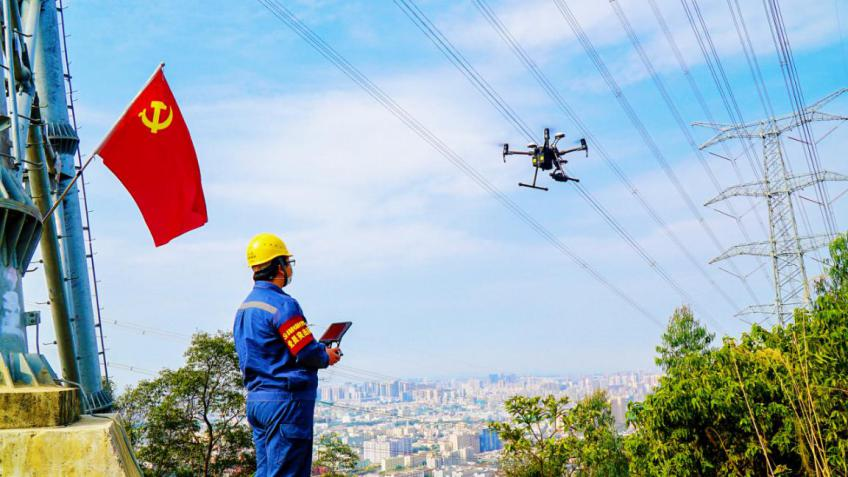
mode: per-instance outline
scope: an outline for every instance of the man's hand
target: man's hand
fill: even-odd
[[[336,364],[340,361],[342,354],[341,349],[337,347],[334,348],[329,346],[326,350],[328,354],[329,358],[329,366],[332,366]]]

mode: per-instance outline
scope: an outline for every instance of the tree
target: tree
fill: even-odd
[[[193,336],[191,345],[185,353],[186,365],[176,370],[162,370],[156,378],[139,382],[137,386],[131,387],[118,399],[117,407],[129,424],[128,428],[137,456],[151,475],[222,475],[225,471],[232,475],[250,475],[255,468],[255,458],[250,431],[245,421],[245,399],[237,357],[231,334],[220,332],[215,335],[200,332]]]
[[[501,470],[507,477],[607,476],[612,477],[626,475],[627,465],[622,438],[616,433],[614,420],[606,394],[600,391],[579,402],[571,409],[568,397],[557,398],[552,395],[541,397],[514,396],[506,401],[505,408],[511,416],[511,422],[493,422],[488,426],[497,432],[504,443],[504,449],[501,455]]]
[[[714,334],[708,332],[694,316],[689,306],[683,306],[675,310],[661,339],[661,344],[655,348],[659,356],[655,360],[656,364],[667,372],[671,369],[676,369],[683,358],[694,353],[704,353],[708,352],[710,344],[714,338]]]
[[[634,475],[696,476],[729,475],[813,475],[817,476],[848,475],[848,245],[844,234],[832,243],[829,276],[817,284],[818,295],[810,310],[796,309],[793,322],[768,329],[755,325],[738,339],[725,338],[720,348],[708,349],[707,331],[692,318],[671,319],[658,360],[667,372],[657,388],[641,403],[631,403],[627,417],[636,430],[625,442]],[[685,346],[669,345],[682,342],[689,343]]]
[[[332,433],[322,435],[317,444],[315,466],[327,470],[321,475],[324,477],[343,477],[349,475],[356,470],[359,460],[358,454],[347,444],[342,441],[337,434]]]
[[[574,460],[576,468],[575,476],[583,476],[614,477],[627,475],[628,463],[624,448],[624,440],[618,433],[615,426],[615,421],[606,392],[599,391],[579,402],[571,413],[572,433],[578,438],[577,445],[577,456]]]
[[[739,344],[727,337],[721,348],[704,352],[694,352],[681,358],[661,380],[659,386],[640,404],[630,406],[629,417],[637,432],[628,439],[627,445],[630,452],[632,474],[645,476],[774,475],[776,460],[797,469],[792,453],[793,431],[786,418],[790,412],[769,366],[757,355],[757,336],[744,334]],[[763,448],[769,453],[766,460]]]

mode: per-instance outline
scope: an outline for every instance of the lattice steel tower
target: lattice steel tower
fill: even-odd
[[[749,243],[735,246],[713,259],[710,263],[741,255],[749,255],[770,257],[772,262],[772,275],[775,294],[774,303],[770,305],[751,305],[739,314],[767,314],[777,318],[781,324],[791,319],[793,308],[809,305],[811,298],[810,285],[805,268],[804,257],[805,253],[826,245],[834,238],[833,233],[809,236],[799,236],[792,194],[807,187],[817,186],[826,181],[848,181],[848,176],[827,171],[815,170],[809,174],[791,175],[786,166],[780,138],[783,133],[815,121],[844,121],[848,117],[821,112],[820,109],[847,91],[847,88],[834,92],[803,110],[802,114],[791,114],[736,126],[707,123],[694,123],[718,131],[717,135],[699,147],[704,149],[724,141],[734,139],[758,139],[762,140],[763,160],[763,180],[730,187],[704,205],[708,205],[733,197],[743,196],[764,197],[767,204],[770,236],[768,241]]]

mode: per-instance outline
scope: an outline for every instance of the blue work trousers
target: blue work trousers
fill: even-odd
[[[313,441],[312,431],[315,401],[313,392],[312,399],[295,398],[296,393],[260,393],[249,393],[247,404],[247,419],[253,430],[257,466],[256,477],[309,477],[311,473]]]

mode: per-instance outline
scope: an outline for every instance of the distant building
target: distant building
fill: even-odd
[[[473,460],[475,456],[478,452],[476,452],[474,448],[470,447],[465,447],[460,449],[459,450],[459,454],[461,461],[465,462]]]
[[[404,461],[404,467],[409,468],[418,467],[424,465],[426,462],[426,456],[421,453],[417,454],[407,455],[403,457]]]
[[[476,453],[480,453],[480,439],[478,435],[474,433],[455,433],[450,436],[449,440],[453,450],[459,450],[465,448],[471,448]]]
[[[610,399],[611,410],[614,418],[616,426],[620,429],[626,428],[626,416],[627,406],[630,401],[629,397],[619,396],[615,396]]]
[[[394,472],[385,474],[385,477],[426,477],[429,475],[423,470],[406,470],[404,471]]]
[[[461,460],[459,451],[453,451],[449,453],[442,456],[442,465],[446,466],[457,465],[461,463]]]
[[[398,456],[396,457],[391,457],[385,458],[381,460],[381,471],[391,471],[404,468],[404,456]]]
[[[473,475],[473,477],[495,477],[496,475],[495,471],[487,470],[483,470],[485,471],[475,471]]]
[[[399,439],[388,439],[368,440],[363,442],[363,459],[375,463],[379,463],[388,458],[412,454],[412,438],[401,438]]]
[[[481,433],[479,439],[479,448],[480,452],[487,452],[496,450],[500,450],[502,448],[502,444],[497,433],[493,430],[486,428]]]

